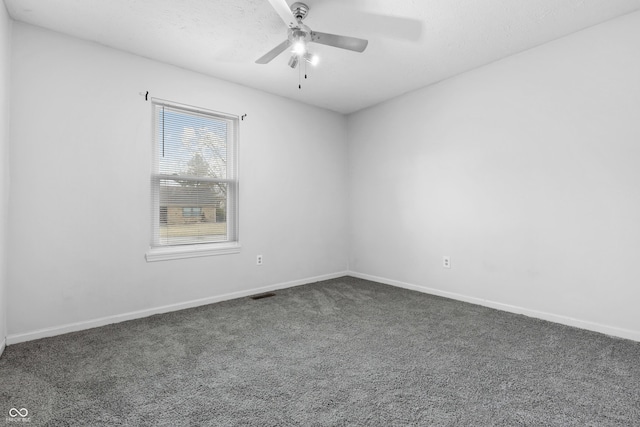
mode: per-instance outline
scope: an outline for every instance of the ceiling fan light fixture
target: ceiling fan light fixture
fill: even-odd
[[[304,54],[304,60],[313,66],[317,66],[319,62],[319,57],[316,55],[309,52],[308,52]]]
[[[297,40],[293,45],[293,47],[292,52],[297,55],[301,56],[306,54],[307,50],[304,40]]]
[[[299,59],[298,55],[294,54],[295,55],[292,55],[288,63],[288,64],[293,70],[298,65]]]

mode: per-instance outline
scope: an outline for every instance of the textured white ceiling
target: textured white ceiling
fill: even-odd
[[[350,0],[305,0],[311,10],[304,23],[316,31],[335,33],[369,39],[369,46],[363,54],[314,44],[312,50],[321,57],[321,63],[308,71],[309,79],[298,89],[299,71],[287,67],[288,56],[283,54],[265,66],[253,62],[286,38],[286,27],[267,0],[4,0],[11,16],[15,19],[241,84],[343,113],[350,113],[377,103],[621,15],[640,9],[640,0]]]

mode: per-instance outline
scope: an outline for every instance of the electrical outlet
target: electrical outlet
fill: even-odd
[[[261,255],[257,255],[256,261],[256,265],[260,266],[263,265],[263,256]]]
[[[443,256],[443,267],[446,268],[451,268],[451,260],[449,256]]]

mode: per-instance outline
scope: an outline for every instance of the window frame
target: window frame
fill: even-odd
[[[239,116],[157,98],[151,98],[152,124],[152,163],[150,184],[151,206],[151,216],[150,245],[145,257],[147,262],[238,253],[240,252],[239,225]],[[224,179],[216,179],[215,182],[222,182],[227,184],[226,214],[227,229],[227,241],[179,244],[162,244],[155,240],[161,223],[160,194],[159,180],[175,177],[159,174],[159,148],[158,139],[159,120],[158,107],[167,107],[184,113],[205,116],[226,121],[233,126],[232,137],[227,140],[228,164],[232,173]]]

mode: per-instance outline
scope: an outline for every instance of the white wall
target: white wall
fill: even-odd
[[[5,7],[4,1],[0,5],[0,131],[0,355],[5,347],[5,339],[7,328],[6,318],[7,302],[6,296],[7,278],[6,260],[7,254],[7,239],[6,234],[7,226],[9,187],[9,149],[9,108],[11,45],[11,21]]]
[[[237,293],[267,286],[298,283],[347,271],[346,204],[346,117],[73,38],[15,22],[13,36],[11,158],[12,176],[10,213],[8,311],[9,343],[102,323],[92,320],[185,302]],[[149,197],[151,154],[151,104],[138,94],[148,90],[151,96],[234,114],[248,114],[240,127],[240,224],[241,254],[147,263],[144,256],[149,242]],[[256,254],[264,255],[264,266],[256,267]]]
[[[640,32],[640,13],[634,13],[478,69],[350,116],[348,124],[350,197],[350,269],[361,276],[640,340]],[[452,269],[442,268],[442,255],[452,256]]]

